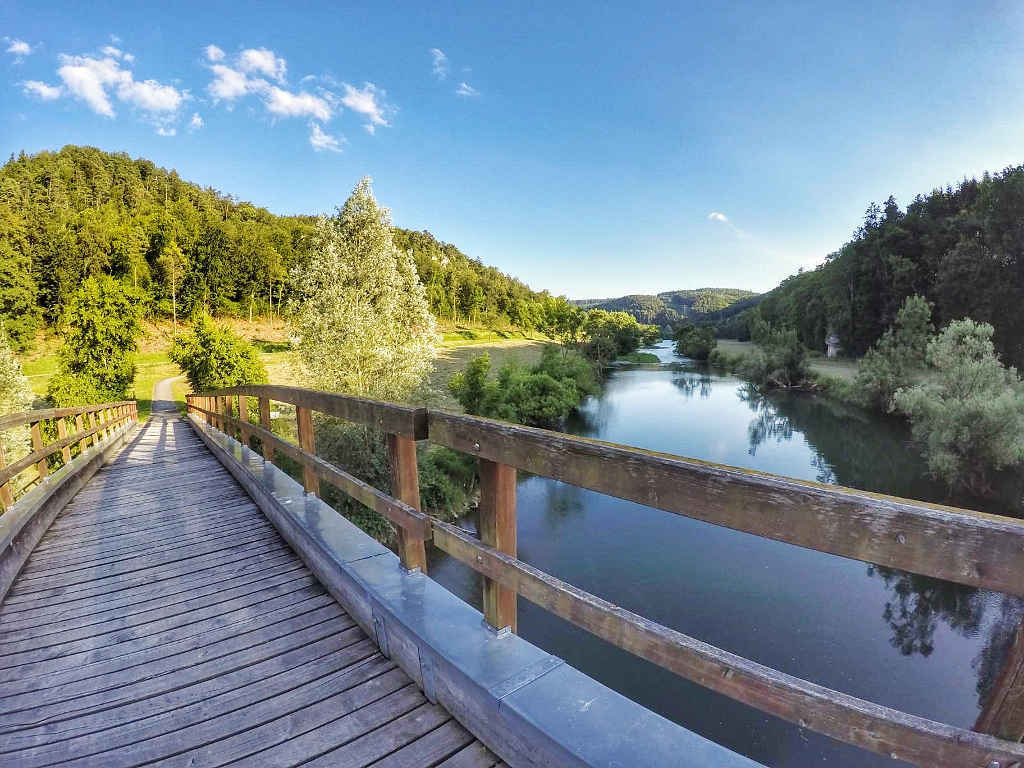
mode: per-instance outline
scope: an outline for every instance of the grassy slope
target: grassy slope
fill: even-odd
[[[429,382],[436,404],[458,409],[457,403],[447,392],[446,383],[454,373],[463,369],[470,359],[487,351],[495,368],[514,358],[528,365],[538,360],[547,340],[539,334],[532,337],[517,332],[459,327],[443,331],[442,340]],[[166,356],[171,334],[170,324],[147,325],[136,360],[137,370],[134,389],[141,419],[150,414],[153,385],[161,379],[182,376],[182,371]],[[296,380],[285,331],[279,322],[271,326],[264,320],[249,323],[243,320],[227,321],[234,332],[248,339],[258,347],[271,384],[293,384]],[[33,352],[23,360],[23,367],[35,394],[45,396],[49,379],[57,371],[57,349],[60,343],[51,335],[39,336]],[[191,390],[184,378],[172,383],[173,398],[184,407],[184,395]]]

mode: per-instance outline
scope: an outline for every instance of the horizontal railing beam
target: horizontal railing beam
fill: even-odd
[[[427,515],[392,497],[354,476],[253,423],[247,423],[246,427],[249,433],[262,441],[273,445],[275,452],[285,455],[312,471],[316,477],[332,485],[369,508],[377,512],[415,537],[422,539],[430,539],[430,529]],[[192,404],[190,408],[191,412],[221,419],[226,424],[240,429],[241,423],[238,419],[213,412]]]
[[[1024,746],[897,711],[797,678],[700,641],[649,620],[573,586],[482,543],[461,528],[432,518],[433,544],[485,576],[560,617],[625,650],[714,691],[832,738],[899,760],[921,765],[1009,765],[1024,759]]]
[[[301,407],[364,425],[377,428],[384,432],[412,438],[418,440],[425,439],[427,435],[427,413],[425,409],[296,387],[269,385],[244,385],[216,390],[210,393],[198,393],[192,397],[212,396],[219,397],[237,395],[264,398]]]
[[[995,591],[1024,596],[1024,525],[1008,518],[783,477],[476,417],[429,411],[428,419],[429,439],[434,443],[540,475],[698,520],[811,549]]]
[[[120,401],[105,404],[54,409],[41,409],[21,412],[0,416],[0,432],[19,426],[58,418],[93,413],[106,409],[129,405],[133,405],[135,401]]]
[[[0,470],[0,485],[4,485],[12,479],[32,466],[78,441],[98,433],[122,422],[131,420],[131,416],[127,415],[96,426],[92,428],[46,445],[30,454]]]

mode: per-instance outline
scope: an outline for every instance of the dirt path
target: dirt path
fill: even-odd
[[[182,378],[182,376],[177,376],[159,380],[154,383],[152,405],[151,413],[169,413],[178,411],[178,406],[173,397],[172,387],[172,383]]]

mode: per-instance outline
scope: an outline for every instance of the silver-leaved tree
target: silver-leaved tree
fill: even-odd
[[[302,371],[309,386],[319,389],[385,400],[405,400],[423,382],[430,369],[437,337],[435,323],[411,256],[394,246],[389,211],[376,203],[368,177],[361,180],[336,216],[322,218],[316,226],[313,245],[308,259],[293,270],[291,277],[291,328]]]

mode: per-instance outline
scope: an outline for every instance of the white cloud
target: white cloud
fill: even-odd
[[[112,118],[115,114],[111,101],[111,94],[116,95],[118,99],[147,113],[150,117],[163,122],[173,118],[189,94],[170,85],[164,85],[155,80],[136,81],[132,72],[125,68],[112,56],[100,59],[89,56],[70,56],[62,53],[57,73],[63,82],[67,92],[86,103],[95,113]]]
[[[218,62],[223,60],[225,56],[224,51],[217,46],[212,44],[205,47],[204,51],[207,59],[212,62]]]
[[[708,214],[707,218],[712,221],[727,223],[728,219],[725,215],[717,211],[713,211]]]
[[[102,47],[101,51],[104,55],[109,56],[116,58],[121,58],[123,54],[121,50],[111,45]]]
[[[455,92],[457,96],[470,97],[474,97],[479,95],[479,91],[471,86],[464,82],[461,82]]]
[[[115,44],[120,44],[122,41],[120,37],[118,35],[114,34],[110,34],[109,37],[110,41]]]
[[[238,59],[238,66],[242,71],[250,73],[260,73],[283,83],[286,70],[286,63],[284,59],[276,56],[273,52],[265,48],[247,49],[242,51]]]
[[[198,113],[194,113],[191,118],[189,122],[189,127],[190,131],[194,131],[199,129],[204,126],[204,122],[202,118]]]
[[[327,150],[335,152],[341,152],[341,144],[344,139],[339,139],[324,132],[318,123],[312,121],[311,126],[311,134],[309,138],[310,143],[314,150],[319,151]]]
[[[342,83],[345,93],[341,100],[344,105],[350,109],[367,117],[369,122],[364,126],[371,135],[375,133],[376,126],[390,126],[386,116],[395,110],[385,102],[386,93],[369,82],[364,84],[364,89],[357,89],[347,83]]]
[[[447,76],[449,69],[449,64],[447,55],[438,48],[432,48],[429,52],[433,61],[432,69],[434,76],[443,81]]]
[[[216,64],[211,67],[214,74],[214,79],[208,87],[209,93],[214,97],[215,101],[233,101],[251,90],[256,90],[258,84],[242,73],[225,65]],[[265,84],[265,80],[260,82]]]
[[[309,116],[325,122],[331,118],[331,109],[327,102],[322,98],[306,92],[295,94],[275,86],[271,86],[265,91],[264,98],[265,105],[272,114],[288,117],[294,117]]]
[[[18,57],[29,56],[32,52],[32,47],[25,41],[18,39],[9,39],[9,45],[6,52]]]
[[[61,88],[57,86],[52,86],[40,81],[31,80],[33,81],[26,81],[22,84],[24,92],[35,96],[44,101],[50,101],[55,100],[61,96],[63,92]]]
[[[176,129],[172,127],[161,127],[163,126],[157,128],[157,134],[163,136],[168,136],[168,137],[176,135]]]

